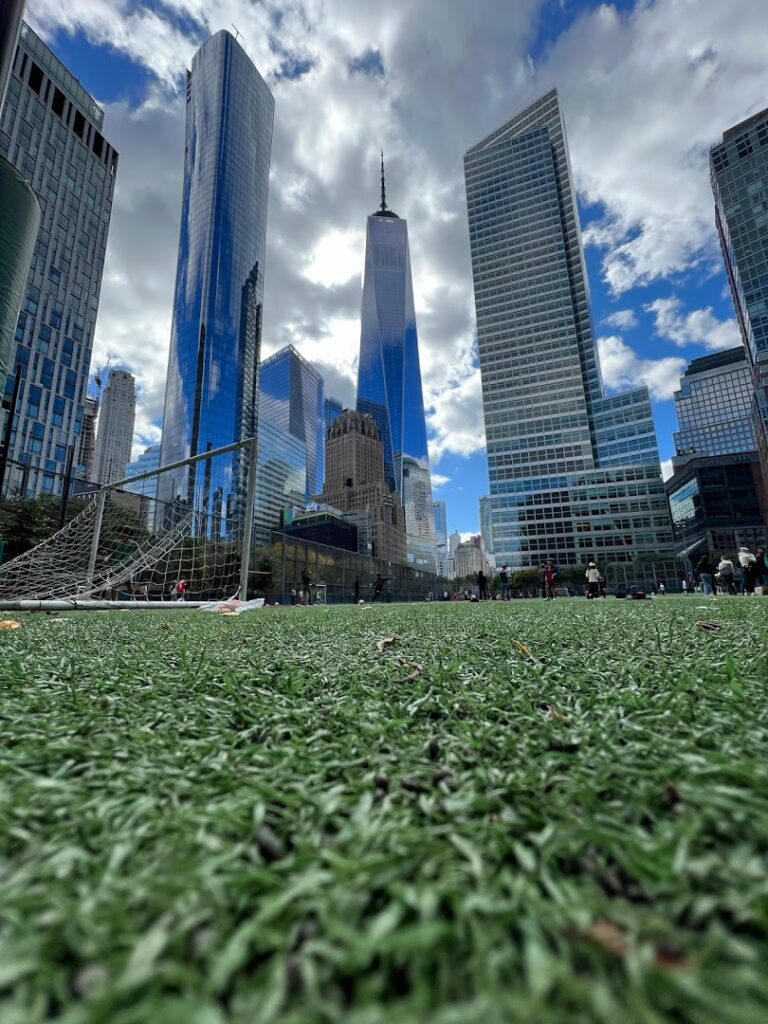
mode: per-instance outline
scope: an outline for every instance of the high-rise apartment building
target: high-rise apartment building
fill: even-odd
[[[96,440],[96,423],[99,410],[99,398],[92,396],[85,396],[83,417],[75,462],[78,477],[87,481],[94,480],[94,460]]]
[[[41,207],[41,221],[10,357],[6,395],[11,394],[14,367],[21,365],[22,382],[10,444],[6,489],[8,493],[60,493],[69,449],[79,444],[119,154],[102,135],[103,111],[26,23],[22,28],[0,121],[0,153],[33,185]]]
[[[304,440],[266,418],[259,418],[258,455],[254,518],[254,543],[268,545],[271,541],[271,531],[280,529],[284,510],[296,508],[303,509],[306,502],[305,493],[307,474],[307,450]]]
[[[126,467],[130,461],[134,430],[136,401],[135,378],[125,370],[113,368],[109,372],[108,381],[103,395],[99,414],[94,461],[94,479],[101,484],[109,484],[124,478]]]
[[[480,532],[482,547],[486,557],[493,556],[494,552],[493,543],[492,517],[492,506],[490,496],[481,496],[479,499],[479,510]]]
[[[673,466],[676,470],[692,457],[715,456],[756,451],[756,446],[752,410],[754,387],[750,368],[743,347],[722,351],[692,360],[682,377],[680,390],[675,393],[674,398],[679,429],[674,435],[676,454],[673,458]]]
[[[324,490],[318,497],[318,501],[342,512],[365,511],[369,513],[370,521],[372,556],[395,563],[405,563],[407,558],[405,520],[402,504],[398,493],[390,490],[386,474],[384,452],[377,424],[371,416],[346,409],[334,422],[328,432],[326,442],[326,476]]]
[[[336,418],[340,415],[343,410],[343,404],[335,398],[330,397],[326,397],[324,403],[324,419],[326,432]]]
[[[181,225],[163,425],[161,466],[254,436],[257,430],[258,366],[260,351],[268,183],[274,110],[274,97],[244,50],[228,32],[220,31],[206,41],[196,53],[187,76],[185,161]],[[240,509],[245,487],[245,459],[235,454],[196,464],[160,478],[158,496],[166,513],[172,501],[206,508],[208,527],[229,535],[235,527],[227,520]]]
[[[281,430],[287,432],[304,443],[306,452],[305,502],[322,489],[324,480],[325,416],[324,382],[320,373],[290,344],[260,364],[259,419],[267,419]]]
[[[436,545],[441,546],[447,546],[447,515],[446,504],[444,500],[438,500],[432,502],[434,524],[435,540]]]
[[[724,132],[721,142],[710,151],[710,174],[716,209],[716,221],[728,277],[746,354],[751,369],[754,386],[752,417],[761,471],[761,501],[765,516],[768,506],[768,108]]]
[[[604,395],[589,313],[588,288],[564,126],[557,95],[554,89],[467,151],[465,158],[467,197],[496,563],[517,567],[536,566],[549,556],[561,563],[630,561],[640,553],[670,552],[671,531],[648,392],[645,388],[610,397]]]
[[[408,239],[407,222],[386,206],[383,161],[380,209],[368,217],[361,319],[361,337],[358,373],[357,410],[374,417],[382,440],[386,478],[390,488],[400,495],[405,510],[409,561],[421,568],[436,571],[431,483]]]

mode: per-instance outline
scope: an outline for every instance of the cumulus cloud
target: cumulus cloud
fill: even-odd
[[[635,312],[631,309],[622,309],[615,312],[604,318],[603,323],[620,330],[626,330],[631,329],[637,326],[637,318]]]
[[[662,477],[664,481],[665,481],[671,478],[674,472],[672,464],[672,459],[661,460],[661,467]]]
[[[718,0],[687,0],[639,0],[631,10],[605,3],[587,9],[541,53],[534,50],[550,0],[477,0],[469,10],[463,0],[392,0],[384,7],[347,0],[289,0],[259,4],[244,0],[28,0],[28,18],[56,50],[57,33],[81,33],[92,43],[129,57],[145,70],[153,84],[139,106],[108,105],[103,129],[121,155],[93,363],[97,367],[110,355],[138,375],[138,442],[153,439],[162,410],[181,199],[184,123],[183,80],[194,51],[211,32],[236,25],[245,48],[276,94],[276,113],[268,214],[263,355],[291,342],[321,368],[329,392],[348,405],[354,400],[366,215],[378,206],[378,147],[386,152],[389,205],[408,219],[423,373],[433,458],[449,451],[465,455],[483,446],[480,384],[472,347],[474,316],[462,164],[465,149],[553,85],[558,85],[566,119],[575,181],[590,214],[584,240],[600,248],[604,276],[616,294],[695,268],[719,266],[707,172],[707,150],[724,129],[755,110],[768,92],[768,68],[763,51],[764,0],[741,0],[738,19]],[[652,373],[653,360],[619,360],[615,349],[608,356],[628,379]],[[631,323],[609,320],[613,330],[628,330]]]
[[[609,390],[623,390],[644,385],[648,388],[652,398],[658,401],[670,399],[679,388],[680,377],[686,366],[686,360],[678,357],[666,357],[659,359],[650,359],[642,358],[618,336],[599,337],[597,344],[604,383]]]
[[[433,491],[446,485],[450,482],[451,478],[442,474],[433,472],[431,475],[431,479]]]
[[[743,344],[736,319],[720,320],[714,313],[712,307],[685,312],[679,299],[672,297],[655,300],[645,306],[646,311],[654,314],[656,333],[682,347],[689,345],[700,345],[711,351],[725,350]]]

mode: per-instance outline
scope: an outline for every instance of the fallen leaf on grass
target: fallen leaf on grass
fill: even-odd
[[[544,708],[548,717],[563,721],[567,721],[569,720],[568,716],[559,711],[555,706],[547,702],[544,702]]]
[[[7,629],[17,629],[21,627],[21,622],[14,620],[0,620],[0,628]]]
[[[577,934],[617,957],[624,957],[628,948],[625,933],[617,926],[611,922],[600,918],[586,929]],[[683,969],[690,967],[690,961],[681,950],[670,944],[660,943],[655,947],[654,956],[656,967]]]
[[[387,638],[381,639],[376,642],[376,645],[379,652],[383,652],[386,648],[396,645],[400,637],[392,636]]]
[[[413,670],[406,676],[397,680],[398,683],[406,683],[414,680],[420,676],[423,670],[423,666],[415,662],[411,664]]]
[[[512,645],[520,652],[532,660],[536,660],[534,656],[528,647],[523,643],[515,639],[511,639]]]
[[[708,621],[697,621],[696,626],[701,629],[711,631],[719,630],[723,628],[722,624],[712,622]]]

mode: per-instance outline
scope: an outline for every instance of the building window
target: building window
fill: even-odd
[[[43,73],[41,68],[37,64],[32,63],[29,73],[28,82],[30,89],[39,95],[43,82]]]
[[[60,117],[63,117],[65,96],[58,88],[55,88],[51,107],[52,111]]]
[[[737,140],[737,151],[740,158],[745,158],[753,152],[753,148],[749,137],[746,135]]]

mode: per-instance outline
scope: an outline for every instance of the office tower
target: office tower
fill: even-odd
[[[692,457],[713,456],[756,451],[756,444],[752,414],[754,387],[750,368],[743,347],[739,347],[692,360],[681,379],[681,385],[674,397],[679,430],[674,433],[676,453],[672,461],[674,469],[679,468]]]
[[[39,225],[40,209],[32,187],[4,156],[0,156],[0,258],[0,397],[3,393],[8,363]],[[8,80],[20,33],[25,0],[5,0],[0,7],[0,114],[3,108]],[[0,469],[0,492],[6,464],[4,451]]]
[[[454,531],[448,538],[448,547],[450,556],[454,557],[457,546],[462,542],[461,535],[458,531]]]
[[[368,217],[361,319],[361,337],[358,373],[357,410],[372,416],[377,423],[383,446],[386,477],[389,487],[400,495],[405,510],[409,561],[420,567],[436,571],[431,484],[408,240],[407,222],[387,207],[382,157],[381,208]]]
[[[480,533],[483,551],[488,556],[494,556],[493,542],[492,519],[492,508],[490,496],[483,496],[479,498],[479,509]]]
[[[227,31],[219,31],[199,48],[187,75],[185,159],[181,225],[163,425],[161,466],[256,435],[257,426],[258,377],[261,331],[268,182],[274,109],[274,98],[244,50]],[[167,514],[170,501],[207,508],[207,522],[224,535],[236,528],[228,519],[240,506],[244,495],[246,459],[235,454],[162,475],[158,495]]]
[[[514,568],[540,564],[547,556],[566,563],[631,561],[640,553],[669,552],[671,533],[648,391],[644,388],[610,398],[604,395],[589,315],[587,281],[563,121],[554,89],[467,151],[464,158],[492,512],[495,560]]]
[[[759,498],[760,468],[757,453],[753,452],[689,458],[665,484],[668,496],[675,538],[675,553],[678,559],[689,558],[691,568],[695,568],[697,559],[707,551],[718,558],[724,554],[734,557],[742,544],[754,551],[757,546],[765,545],[768,534],[762,515]]]
[[[271,531],[281,529],[284,510],[295,508],[303,509],[306,503],[307,451],[305,441],[266,418],[259,418],[258,453],[254,521],[254,540],[256,544],[267,545],[271,543]]]
[[[377,424],[371,416],[346,409],[334,422],[328,432],[326,443],[326,476],[324,490],[318,497],[318,501],[342,512],[366,510],[370,513],[372,556],[395,563],[405,563],[407,559],[405,516],[398,493],[390,491],[385,467],[384,450]]]
[[[103,395],[99,416],[94,461],[94,479],[101,484],[109,484],[124,478],[126,465],[129,463],[133,441],[136,397],[135,390],[135,378],[128,371],[112,368],[109,372],[108,381]]]
[[[96,441],[96,422],[99,410],[99,401],[97,397],[85,396],[83,417],[75,462],[77,469],[77,476],[88,481],[95,479],[93,475],[94,469],[94,460]]]
[[[79,442],[118,159],[118,155],[102,134],[103,111],[26,23],[22,28],[0,122],[0,153],[32,184],[40,203],[41,219],[9,362],[9,370],[21,365],[22,382],[10,447],[6,482],[8,493],[60,492],[68,451]],[[6,381],[6,395],[11,394],[13,372]]]
[[[490,573],[490,568],[482,550],[481,536],[475,535],[468,540],[457,545],[454,556],[454,572],[456,577],[460,579],[468,577],[475,578],[481,570],[488,577]]]
[[[326,397],[324,403],[324,420],[326,432],[328,430],[335,419],[340,415],[343,410],[343,406],[341,402],[331,397]]]
[[[710,151],[710,174],[716,209],[716,221],[728,277],[746,354],[751,369],[754,386],[752,417],[761,469],[761,502],[764,515],[768,515],[768,234],[766,230],[766,197],[768,193],[768,107],[762,111],[726,131],[718,145]]]
[[[158,483],[157,476],[138,481],[135,485],[126,484],[123,490],[140,495],[137,511],[142,521],[150,528],[154,518]],[[160,445],[156,444],[146,448],[135,460],[126,464],[124,468],[123,478],[132,478],[157,469],[160,463]]]
[[[432,502],[434,524],[435,542],[438,546],[447,546],[447,515],[446,504],[444,500],[438,500]]]
[[[303,442],[306,449],[305,503],[322,489],[324,476],[325,429],[324,386],[322,375],[290,344],[260,364],[258,419],[264,418]]]

